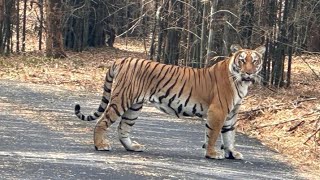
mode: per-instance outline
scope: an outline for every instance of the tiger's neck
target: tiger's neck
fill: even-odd
[[[229,67],[230,59],[228,59],[219,62],[209,68],[209,72],[211,81],[211,88],[212,88],[210,97],[213,98],[218,94],[224,96],[229,97],[233,97],[233,91],[231,74],[229,70]]]
[[[212,85],[211,84],[212,89],[210,97],[213,98],[216,94],[220,93],[219,94],[226,97],[230,97],[230,104],[232,101],[237,103],[242,101],[243,98],[247,95],[248,89],[248,88],[251,83],[245,82],[240,79],[237,79],[232,69],[233,58],[229,58],[225,60],[220,62],[219,62],[210,68],[209,71],[211,76],[212,82],[211,81]]]

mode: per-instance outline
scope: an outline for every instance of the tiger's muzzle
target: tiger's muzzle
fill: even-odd
[[[245,74],[241,76],[241,80],[247,82],[252,82],[254,84],[256,81],[255,74],[246,74],[248,73]]]

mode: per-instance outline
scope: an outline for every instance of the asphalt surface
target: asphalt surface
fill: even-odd
[[[293,168],[288,165],[275,159],[275,155],[280,156],[265,147],[258,141],[241,134],[237,134],[237,149],[244,154],[244,160],[212,160],[204,158],[204,151],[201,147],[204,139],[204,121],[189,119],[178,119],[174,117],[165,115],[148,105],[144,108],[139,119],[133,129],[133,139],[147,146],[146,152],[127,152],[118,141],[116,131],[117,124],[113,125],[108,135],[113,141],[113,150],[108,152],[99,152],[94,150],[92,138],[95,122],[87,122],[78,120],[73,111],[75,103],[80,103],[84,112],[89,113],[97,108],[100,101],[100,95],[84,92],[69,91],[55,85],[37,85],[12,81],[0,80],[0,179],[113,179],[150,179],[301,179]]]

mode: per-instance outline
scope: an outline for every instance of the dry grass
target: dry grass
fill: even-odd
[[[119,44],[126,44],[122,38],[116,42],[115,46],[119,48],[108,48],[108,47],[97,49],[89,49],[83,53],[68,52],[68,58],[64,59],[54,59],[46,58],[42,52],[32,52],[21,55],[13,55],[9,57],[0,57],[0,78],[32,82],[33,83],[49,84],[62,85],[72,89],[77,89],[100,92],[103,82],[106,70],[110,65],[114,59],[128,56],[146,58],[145,54],[143,52],[142,44],[137,41],[128,41],[127,46],[122,46]]]
[[[307,179],[315,179],[319,177],[320,171],[320,154],[319,156],[320,132],[315,132],[320,126],[320,81],[301,58],[305,59],[316,73],[320,76],[320,64],[319,57],[296,57],[294,60],[292,76],[292,83],[290,88],[281,89],[274,92],[264,87],[259,86],[253,87],[243,104],[239,118],[239,123],[238,130],[252,137],[260,139],[262,143],[281,153],[286,157],[283,160],[295,165]],[[68,52],[68,58],[59,60],[44,58],[42,53],[28,53],[24,55],[16,55],[6,58],[0,57],[0,78],[24,81],[35,83],[48,84],[53,84],[66,87],[75,90],[86,90],[101,93],[104,78],[106,69],[110,66],[112,59],[129,56],[145,58],[145,55],[142,41],[130,41],[126,44],[123,39],[118,38],[114,48],[90,49],[81,53]],[[308,98],[308,101],[299,102]]]

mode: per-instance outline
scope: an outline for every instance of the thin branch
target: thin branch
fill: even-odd
[[[320,128],[318,128],[312,135],[308,137],[308,139],[303,143],[305,144],[314,136],[319,132],[320,132]]]
[[[257,107],[257,108],[246,111],[242,111],[237,114],[243,114],[252,113],[257,111],[261,111],[269,108],[275,109],[275,107],[282,106],[282,105],[286,105],[288,103],[278,103],[280,104],[276,104],[267,106]]]
[[[183,30],[188,32],[192,34],[196,37],[197,37],[197,39],[201,40],[201,36],[200,38],[198,35],[191,31],[187,29],[179,27],[170,27],[163,30],[175,29],[182,30]]]
[[[294,101],[294,103],[293,101],[294,105],[297,105],[301,103],[302,102],[310,101],[317,100],[317,98],[315,97],[311,97],[309,98],[303,99]]]
[[[309,68],[317,78],[318,79],[320,79],[319,75],[316,73],[314,69],[310,66],[308,62],[306,62],[305,58],[302,58],[303,62],[306,63]]]
[[[137,21],[134,23],[136,24],[134,24],[127,30],[121,34],[116,36],[116,37],[120,37],[127,33],[128,32],[132,30],[133,31],[138,25],[142,19],[145,15],[146,13],[143,14],[143,15],[139,17]]]
[[[245,114],[252,113],[257,111],[261,111],[266,109],[271,108],[274,110],[283,109],[281,108],[276,108],[280,106],[290,104],[288,103],[280,103],[276,104],[267,106],[257,107],[257,108],[246,111],[242,111],[237,114]],[[315,97],[311,97],[309,98],[298,100],[296,100],[294,101],[290,103],[296,106],[302,102],[317,100],[317,98]],[[292,107],[287,107],[285,108],[289,109]]]
[[[239,17],[235,14],[232,12],[228,10],[219,10],[215,12],[214,13],[209,15],[209,17],[210,17],[218,13],[222,12],[226,12],[230,14],[239,19]]]
[[[306,123],[305,122],[304,120],[297,123],[297,124],[292,127],[291,126],[288,130],[288,132],[293,131],[299,127],[300,126]]]

